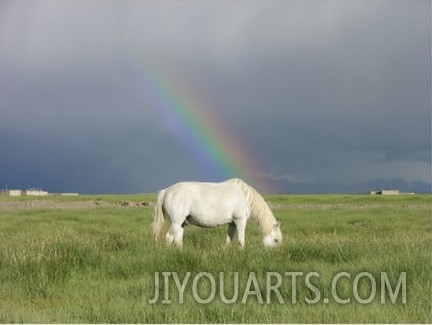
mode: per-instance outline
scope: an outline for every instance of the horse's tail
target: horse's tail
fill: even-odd
[[[164,221],[165,217],[163,211],[163,202],[164,198],[165,190],[161,190],[158,194],[156,203],[154,207],[154,212],[152,228],[153,230],[153,234],[156,242],[158,242],[163,238],[164,230]]]

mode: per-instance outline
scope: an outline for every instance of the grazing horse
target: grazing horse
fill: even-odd
[[[210,228],[228,224],[227,244],[231,243],[237,229],[238,241],[241,247],[244,247],[246,223],[250,217],[257,222],[260,229],[263,244],[267,247],[277,246],[282,240],[282,234],[280,230],[280,223],[276,220],[264,199],[255,189],[239,179],[231,179],[224,182],[218,183],[186,182],[177,183],[159,192],[154,210],[153,232],[156,242],[163,238],[164,228],[164,218],[169,219],[171,225],[165,237],[167,244],[182,245],[184,227],[189,224]]]

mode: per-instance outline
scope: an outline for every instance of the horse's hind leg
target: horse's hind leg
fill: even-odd
[[[166,235],[166,241],[168,245],[171,245],[173,243],[178,246],[182,246],[182,242],[183,234],[184,230],[182,226],[177,224],[171,224],[170,228]]]
[[[180,226],[177,230],[176,237],[175,235],[174,242],[175,244],[180,247],[182,246],[182,242],[183,238],[184,228]]]
[[[171,229],[171,227],[168,232],[166,234],[166,241],[167,245],[171,245],[173,243],[174,239],[174,235]]]
[[[236,225],[233,223],[229,223],[228,225],[228,229],[226,243],[230,245],[234,237],[234,235],[236,231]]]

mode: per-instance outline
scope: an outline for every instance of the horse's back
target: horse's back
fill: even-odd
[[[237,200],[245,197],[243,193],[236,183],[230,180],[228,181],[219,183],[203,182],[180,182],[172,185],[165,189],[165,198],[173,200],[190,201],[202,200],[209,201],[215,201],[219,202],[228,200],[231,198]]]
[[[218,218],[224,216],[231,216],[240,211],[244,214],[248,214],[248,206],[244,194],[236,183],[230,180],[222,183],[194,182],[183,182],[177,183],[165,189],[164,200],[164,209],[169,212],[190,215],[200,219],[200,217],[211,218]]]

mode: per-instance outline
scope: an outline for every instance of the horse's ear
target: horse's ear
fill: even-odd
[[[274,224],[274,228],[277,229],[279,229],[281,225],[281,222],[278,222]]]

